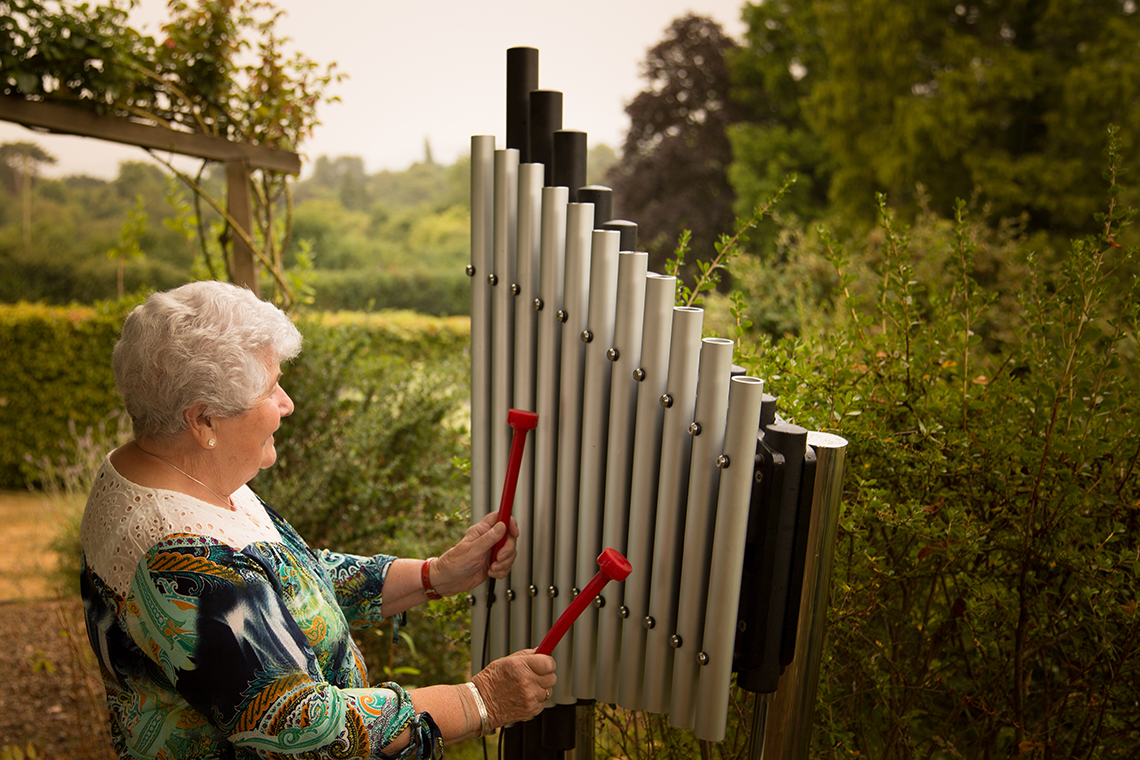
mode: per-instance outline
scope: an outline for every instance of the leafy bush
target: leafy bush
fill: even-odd
[[[1002,756],[1126,758],[1140,752],[1140,628],[1135,589],[1140,560],[1137,412],[1137,280],[1128,276],[1138,252],[1116,242],[1133,213],[1116,207],[1118,171],[1109,171],[1110,201],[1099,235],[1074,242],[1061,268],[1053,271],[1023,247],[1012,266],[1026,273],[1016,300],[981,284],[981,265],[990,252],[980,249],[961,203],[951,236],[898,226],[883,202],[877,244],[855,255],[824,236],[821,243],[841,277],[833,306],[801,314],[801,337],[761,342],[745,363],[781,396],[786,415],[809,428],[833,430],[851,441],[813,748],[820,757],[973,758]]]
[[[460,264],[454,271],[446,272],[421,270],[395,273],[379,269],[317,270],[313,272],[311,284],[315,291],[314,308],[328,311],[389,309],[394,310],[409,310],[428,315],[443,316],[465,315],[470,312],[470,281]]]
[[[42,483],[42,462],[46,459],[54,463],[74,447],[77,434],[106,423],[121,406],[115,387],[110,359],[123,319],[139,298],[129,298],[123,301],[107,302],[95,307],[56,307],[34,304],[0,305],[0,353],[7,361],[7,371],[0,375],[0,433],[9,444],[0,451],[0,488],[18,488]],[[458,360],[469,342],[469,324],[462,318],[441,319],[404,312],[370,314],[330,314],[311,317],[333,332],[343,329],[358,336],[371,356],[389,356],[393,362]]]
[[[9,444],[0,449],[0,487],[13,488],[36,482],[39,472],[31,460],[56,459],[74,437],[74,431],[101,424],[119,407],[110,359],[128,303],[116,303],[100,308],[57,308],[30,304],[0,305],[0,353],[6,360],[5,372],[0,373],[0,428]]]

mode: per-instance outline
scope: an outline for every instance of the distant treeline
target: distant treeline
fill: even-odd
[[[213,247],[225,232],[217,217],[204,203],[196,207],[192,193],[160,167],[141,161],[121,163],[117,178],[107,181],[85,176],[35,177],[36,165],[0,163],[0,302],[89,303],[118,297],[120,285],[125,293],[170,287],[205,274],[200,251],[202,237]],[[335,310],[409,309],[432,315],[467,314],[469,285],[464,270],[469,258],[469,160],[465,157],[450,166],[433,162],[429,155],[403,171],[366,172],[361,157],[318,157],[307,177],[293,184],[292,226],[287,263],[296,268],[298,251],[310,254],[312,266],[301,273],[312,292],[311,308]],[[591,181],[599,181],[617,156],[608,146],[599,145],[590,152]],[[208,166],[200,181],[223,198],[224,177],[220,166]],[[282,220],[291,212],[282,207]]]

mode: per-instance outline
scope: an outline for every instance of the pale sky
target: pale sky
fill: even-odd
[[[367,171],[400,170],[423,158],[425,140],[429,140],[435,161],[449,164],[469,150],[471,134],[493,134],[504,148],[506,49],[519,45],[539,49],[539,87],[564,92],[564,128],[588,132],[590,146],[604,142],[618,150],[629,124],[623,107],[645,88],[640,69],[648,49],[661,41],[670,22],[690,11],[713,18],[739,42],[745,30],[739,16],[745,0],[530,0],[277,0],[276,5],[288,13],[277,28],[294,42],[288,47],[323,65],[334,61],[349,78],[332,88],[342,101],[321,106],[316,134],[302,145],[306,172],[318,156],[358,155],[364,158]],[[83,174],[112,179],[121,160],[149,160],[142,150],[84,138],[42,136],[10,123],[0,122],[0,142],[34,140],[60,160],[48,175]],[[157,37],[157,23],[166,18],[165,0],[142,0],[131,21]]]

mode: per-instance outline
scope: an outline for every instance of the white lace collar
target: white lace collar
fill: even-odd
[[[249,544],[260,541],[281,542],[281,536],[260,501],[246,484],[231,495],[236,511],[227,511],[177,491],[144,487],[124,478],[113,466],[108,455],[100,468],[86,505],[81,526],[81,542],[88,564],[116,593],[125,596],[130,587],[139,561],[156,543],[173,534],[186,533],[212,538],[239,551]]]

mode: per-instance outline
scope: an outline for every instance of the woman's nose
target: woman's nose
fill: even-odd
[[[282,417],[288,416],[293,413],[295,407],[293,402],[288,394],[282,388],[280,392],[279,406]]]

